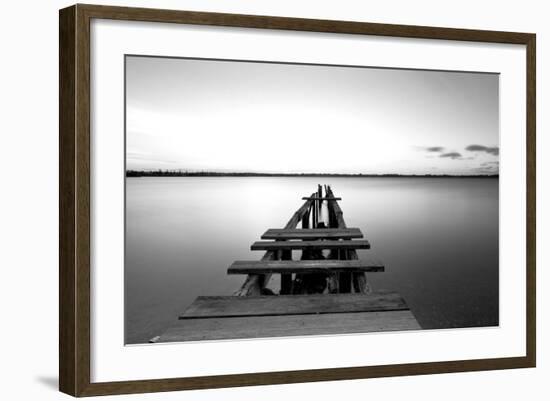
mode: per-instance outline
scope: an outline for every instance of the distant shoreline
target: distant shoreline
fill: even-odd
[[[175,171],[145,171],[127,170],[126,177],[216,177],[327,177],[370,178],[499,178],[499,174],[452,175],[448,174],[359,174],[303,173],[278,173],[230,172],[197,172]]]

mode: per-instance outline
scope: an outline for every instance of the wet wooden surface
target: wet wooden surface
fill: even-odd
[[[303,229],[269,229],[260,237],[263,239],[281,239],[285,240],[302,239],[306,240],[309,239],[343,239],[362,238],[363,235],[359,228],[346,228],[342,229],[338,228],[315,228],[308,229],[301,228]]]
[[[381,261],[375,259],[369,260],[328,260],[295,260],[273,261],[269,260],[255,261],[235,261],[228,269],[227,274],[253,274],[276,273],[319,273],[342,272],[380,272],[384,271],[384,266]]]
[[[421,330],[421,328],[410,310],[346,313],[334,313],[307,315],[257,316],[243,317],[191,319],[179,320],[176,325],[154,339],[155,343],[208,340],[275,337],[359,333],[386,331]]]
[[[407,305],[401,296],[394,292],[378,292],[367,295],[361,294],[320,294],[242,297],[230,296],[200,296],[180,315],[181,319],[251,316],[268,316],[314,314],[337,313],[368,312],[388,310],[408,310]]]
[[[316,241],[278,241],[274,242],[268,241],[257,241],[252,244],[251,250],[299,250],[308,249],[312,250],[317,249],[321,250],[326,249],[370,249],[370,242],[366,240],[351,240],[347,241],[329,240],[318,240]]]

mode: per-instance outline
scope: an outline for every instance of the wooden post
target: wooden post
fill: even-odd
[[[338,273],[332,273],[327,279],[328,283],[327,284],[329,293],[334,294],[339,292],[339,286]]]
[[[288,222],[285,227],[287,229],[291,229],[296,227],[301,220],[302,223],[309,221],[309,210],[311,209],[312,201],[308,199],[292,217]],[[281,274],[281,285],[280,294],[291,294],[292,292],[293,283],[292,274]],[[282,260],[292,260],[292,250],[282,250],[280,256]]]
[[[280,294],[283,295],[290,294],[292,290],[292,274],[281,274],[281,283]],[[281,250],[280,253],[280,259],[283,260],[292,260],[292,251],[290,250]]]
[[[340,293],[350,293],[351,291],[351,273],[347,273],[343,272],[339,274],[339,289]],[[347,254],[346,250],[339,250],[339,259],[342,260],[346,260],[347,258]]]
[[[342,293],[350,293],[351,291],[351,273],[340,273],[339,276],[339,292]]]
[[[359,293],[368,294],[372,292],[372,289],[367,280],[366,275],[364,272],[357,272],[352,274],[353,285],[355,293]]]
[[[317,227],[317,223],[318,219],[317,212],[316,201],[313,201],[312,212],[313,210],[313,215],[312,228],[316,228]]]
[[[322,200],[318,200],[317,203],[318,217],[318,219],[317,226],[319,222],[319,217],[321,214]],[[322,187],[319,183],[318,186],[317,194],[321,199],[322,197]]]
[[[283,295],[287,295],[292,293],[292,285],[293,283],[292,274],[281,274],[281,287],[280,294]]]
[[[302,218],[302,228],[306,229],[309,228],[309,223],[310,211],[308,208],[308,210],[304,215]]]
[[[242,286],[233,294],[236,296],[254,296],[261,295],[263,288],[265,288],[271,277],[271,274],[261,275],[263,274],[249,274],[246,279]],[[264,255],[261,260],[263,261],[270,260],[276,260],[276,253],[272,251],[267,251]]]
[[[334,215],[333,219],[337,228],[347,228],[344,220],[342,211],[336,200],[328,200],[329,207]],[[340,293],[349,293],[352,289],[352,273],[341,273],[337,275],[339,283],[338,287]],[[357,252],[354,250],[339,250],[336,258],[345,260],[350,259],[358,259]],[[326,192],[326,197],[329,198],[334,197],[331,187],[327,185]],[[366,286],[359,283],[356,285],[366,288],[370,288],[366,282]],[[365,277],[365,283],[366,281],[366,275]]]
[[[328,291],[332,294],[338,293],[340,292],[339,283],[339,273],[332,273],[327,278]],[[336,222],[334,217],[333,202],[327,200],[327,205],[329,220],[329,228],[337,228],[338,226]],[[329,259],[338,259],[338,250],[332,250],[331,249]],[[325,186],[325,191],[326,197],[329,197],[329,187]]]
[[[291,294],[292,290],[292,274],[281,274],[281,285],[280,294],[285,295],[287,294]],[[282,260],[291,260],[292,258],[292,251],[288,250],[283,250],[282,253]]]

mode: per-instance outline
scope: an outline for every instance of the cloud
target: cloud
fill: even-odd
[[[481,145],[473,144],[466,147],[465,150],[475,152],[485,152],[492,155],[498,156],[499,154],[499,148],[497,147],[488,147]]]
[[[444,147],[438,146],[435,146],[431,147],[427,147],[424,149],[428,152],[442,152],[444,149]]]
[[[499,162],[497,161],[491,161],[487,162],[479,163],[479,167],[474,168],[472,169],[472,173],[481,174],[489,174],[493,175],[495,174],[499,174]]]
[[[440,155],[439,157],[444,158],[450,158],[454,160],[463,158],[462,157],[462,155],[460,153],[456,152],[448,152],[450,153],[445,153]]]

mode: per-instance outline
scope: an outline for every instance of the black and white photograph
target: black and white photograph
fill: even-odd
[[[296,63],[125,55],[125,246],[124,253],[125,345],[135,344],[330,335],[415,330],[466,329],[499,325],[499,74],[480,71],[446,71]]]

